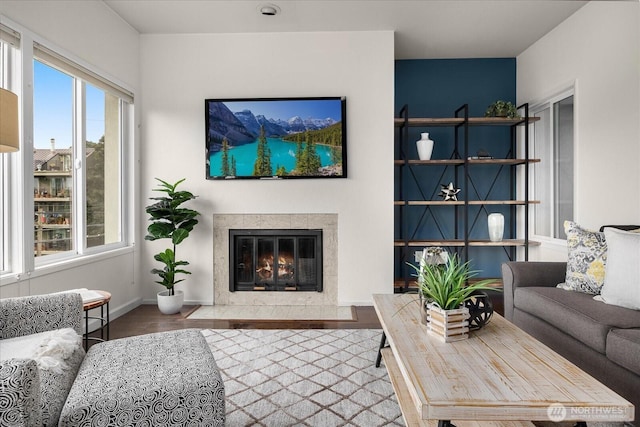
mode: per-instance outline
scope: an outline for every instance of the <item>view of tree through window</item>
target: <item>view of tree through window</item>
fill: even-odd
[[[102,136],[96,141],[91,141],[88,136],[85,144],[86,166],[86,247],[92,247],[120,241],[120,209],[119,164],[120,153],[119,134],[119,98],[87,84],[86,89],[87,100],[86,111],[86,129],[92,128],[95,135],[102,129]]]

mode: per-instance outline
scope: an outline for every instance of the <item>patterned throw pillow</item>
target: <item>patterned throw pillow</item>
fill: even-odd
[[[581,227],[573,221],[565,221],[564,226],[567,237],[568,255],[567,267],[565,283],[557,285],[561,288],[595,295],[599,294],[604,282],[605,270],[607,255],[607,248],[604,233],[585,229]]]

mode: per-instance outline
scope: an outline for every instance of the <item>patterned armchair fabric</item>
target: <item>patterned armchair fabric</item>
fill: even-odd
[[[66,362],[71,367],[62,374],[57,374],[48,370],[40,371],[41,381],[41,396],[42,402],[41,406],[42,416],[42,425],[50,427],[54,427],[58,425],[58,421],[69,392],[73,385],[79,368],[85,356],[85,352],[83,348],[79,347]]]
[[[0,362],[0,426],[56,426],[60,413],[85,353],[80,347],[67,361],[70,368],[62,374],[56,374],[50,371],[38,369],[35,361],[23,359],[8,359]],[[63,293],[4,299],[0,300],[0,339],[8,339],[65,328],[73,328],[78,334],[82,334],[82,299],[78,293]]]
[[[86,356],[60,416],[60,427],[68,427],[90,425],[95,427],[119,425],[126,426],[133,425],[163,427],[192,426],[222,427],[225,423],[225,397],[223,381],[215,360],[202,333],[196,328],[143,335],[100,343],[91,347]]]
[[[82,300],[80,295],[76,293],[53,294],[4,299],[0,299],[0,339],[14,338],[21,336],[64,328],[73,328],[78,334],[82,334]]]
[[[41,415],[40,380],[39,372],[35,360],[10,359],[3,361],[0,365],[0,426],[42,426],[42,421]]]

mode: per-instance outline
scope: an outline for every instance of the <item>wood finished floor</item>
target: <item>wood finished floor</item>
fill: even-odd
[[[199,306],[184,306],[180,313],[173,315],[165,315],[160,313],[156,305],[142,305],[114,320],[110,324],[110,339],[141,335],[149,333],[191,328],[210,329],[380,329],[381,327],[373,306],[361,306],[355,307],[356,313],[356,320],[350,321],[327,320],[313,321],[242,320],[190,320],[185,318]]]

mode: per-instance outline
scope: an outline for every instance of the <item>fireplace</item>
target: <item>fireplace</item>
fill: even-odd
[[[229,229],[229,288],[230,292],[243,291],[308,291],[319,292],[323,291],[322,258],[322,230],[316,229]]]

